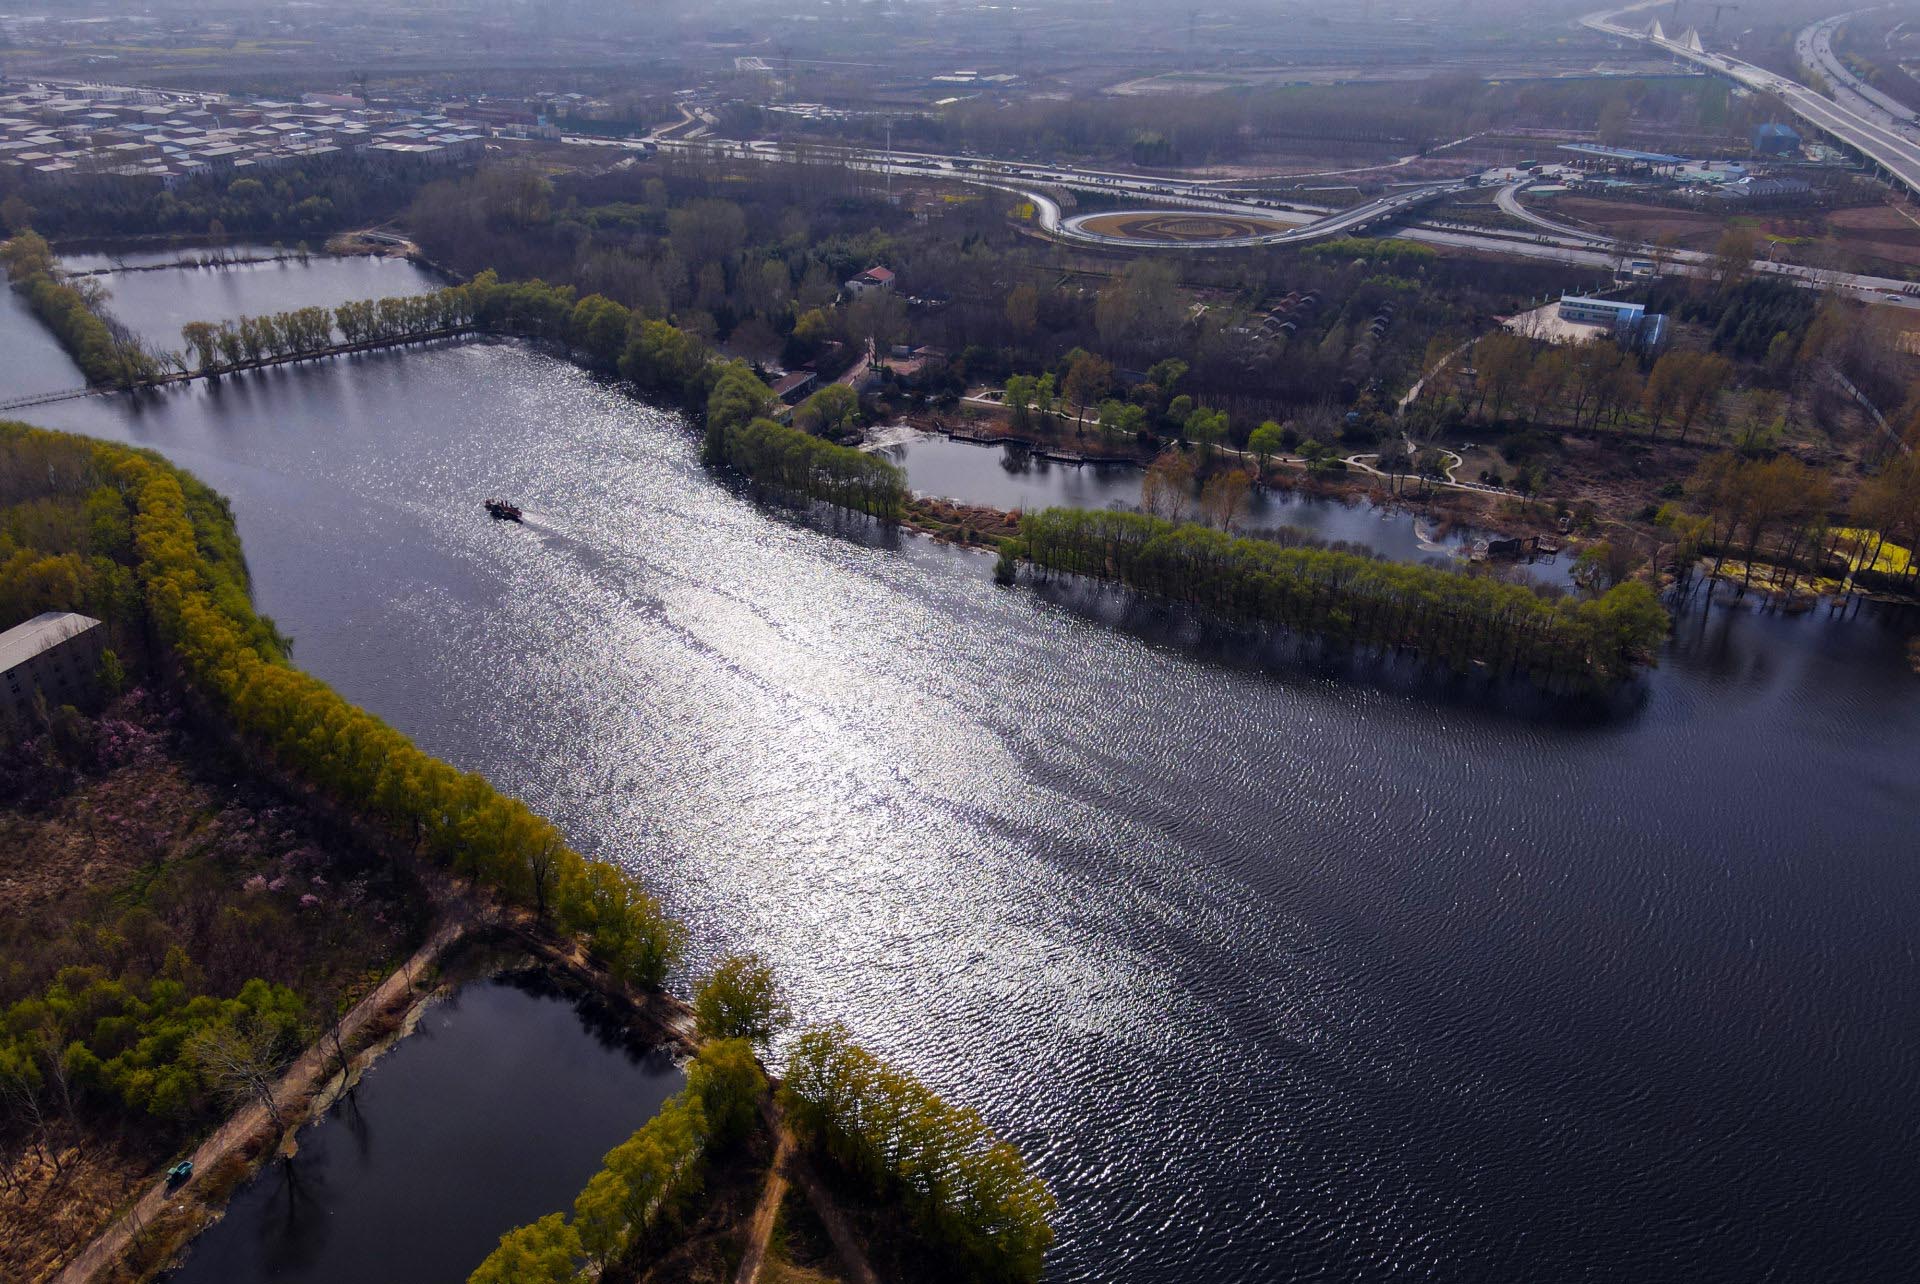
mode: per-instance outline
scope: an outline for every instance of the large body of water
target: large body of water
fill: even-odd
[[[665,1054],[628,1048],[570,1001],[540,988],[493,981],[469,984],[426,1011],[416,1031],[374,1065],[358,1088],[297,1137],[300,1149],[292,1165],[270,1165],[235,1197],[222,1220],[196,1240],[173,1284],[455,1284],[490,1253],[504,1230],[568,1208],[612,1147],[623,1141],[684,1084],[684,1075]]]
[[[982,556],[861,527],[826,529],[770,511],[705,472],[686,426],[523,346],[473,343],[282,368],[140,400],[98,398],[41,408],[38,421],[158,448],[231,496],[265,608],[295,637],[297,661],[460,766],[478,769],[558,820],[584,850],[641,869],[692,930],[694,964],[741,946],[771,955],[808,1019],[836,1019],[1017,1139],[1061,1196],[1058,1280],[1858,1280],[1900,1277],[1920,1250],[1920,1073],[1914,751],[1920,744],[1920,685],[1901,663],[1902,632],[1880,618],[1779,617],[1721,605],[1685,616],[1656,673],[1605,718],[1489,700],[1464,684],[1404,685],[1273,661],[1150,609],[994,587]],[[527,507],[527,527],[486,521],[479,501],[498,493]]]

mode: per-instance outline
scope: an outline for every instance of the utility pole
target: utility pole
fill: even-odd
[[[891,180],[893,169],[893,154],[891,144],[891,121],[889,117],[886,122],[886,163],[885,167],[886,197],[887,203],[891,206]]]

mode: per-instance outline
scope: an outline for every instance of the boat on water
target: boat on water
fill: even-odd
[[[501,500],[491,498],[485,501],[485,508],[490,517],[496,520],[520,522],[523,516],[522,511],[517,505]]]

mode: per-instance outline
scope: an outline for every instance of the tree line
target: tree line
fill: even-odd
[[[1671,424],[1684,443],[1702,417],[1713,419],[1722,394],[1733,380],[1733,363],[1717,353],[1677,349],[1664,352],[1643,375],[1638,356],[1606,338],[1572,345],[1541,344],[1502,329],[1479,340],[1471,349],[1474,377],[1472,410],[1498,421],[1517,409],[1532,423],[1563,423],[1577,430],[1630,429],[1638,418],[1653,439]],[[1440,400],[1447,400],[1442,371]]]
[[[1853,587],[1913,594],[1920,588],[1920,568],[1910,554],[1920,541],[1920,415],[1916,414],[1906,428],[1902,448],[1890,451],[1877,472],[1865,479],[1844,508],[1844,520],[1835,521],[1836,495],[1826,474],[1786,454],[1757,459],[1728,450],[1703,460],[1685,487],[1686,500],[1662,506],[1656,521],[1678,541],[1680,560],[1690,562],[1703,554],[1713,558],[1708,577],[1718,579],[1729,557],[1740,563],[1741,589],[1750,587],[1762,562],[1778,568],[1767,575],[1768,586],[1794,592],[1803,575],[1852,581]]]
[[[819,500],[888,521],[897,520],[908,496],[905,473],[897,465],[866,452],[836,444],[770,418],[765,413],[774,400],[770,390],[746,367],[736,363],[723,368],[708,402],[705,453],[710,462],[731,466],[750,479],[790,496]]]
[[[101,314],[98,288],[82,289],[60,274],[47,241],[31,231],[22,231],[0,246],[10,282],[75,361],[90,384],[133,387],[158,373],[159,363],[133,337]]]
[[[910,1074],[888,1066],[852,1042],[845,1028],[835,1025],[802,1032],[791,1053],[781,1097],[795,1133],[879,1197],[901,1200],[920,1238],[946,1261],[962,1265],[971,1278],[1027,1282],[1037,1279],[1052,1239],[1053,1198],[1042,1181],[1028,1172],[1016,1147],[995,1137],[973,1110],[950,1105]]]
[[[0,215],[10,228],[30,223],[56,236],[166,235],[200,238],[218,245],[231,236],[266,239],[312,238],[343,228],[382,221],[400,211],[425,182],[446,178],[444,167],[386,159],[344,157],[331,162],[283,167],[264,179],[213,174],[190,178],[170,190],[144,178],[103,174],[82,176],[55,184],[37,184],[19,180],[12,169],[0,170]]]
[[[318,355],[340,343],[357,344],[394,341],[456,331],[471,326],[470,292],[457,287],[418,295],[346,302],[333,309],[315,306],[215,323],[196,320],[182,327],[183,354],[173,359],[183,371],[189,363],[201,374],[217,374],[269,359]]]
[[[1137,513],[1050,509],[1024,516],[1015,546],[1003,553],[1000,578],[1010,580],[1021,558],[1039,570],[1109,580],[1237,622],[1300,631],[1356,646],[1402,647],[1462,670],[1475,663],[1527,673],[1543,685],[1565,679],[1580,687],[1606,687],[1650,663],[1668,628],[1668,616],[1651,589],[1637,581],[1618,585],[1594,602],[1550,600],[1524,586],[1324,549],[1290,548]]]

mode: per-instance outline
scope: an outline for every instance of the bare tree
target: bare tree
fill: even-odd
[[[528,872],[535,898],[537,915],[543,920],[547,917],[549,898],[559,871],[562,846],[557,836],[550,835],[528,849],[526,860]]]
[[[189,1037],[184,1053],[214,1088],[233,1108],[255,1102],[264,1108],[277,1131],[284,1126],[274,1089],[288,1062],[277,1033],[255,1021],[242,1021],[206,1026]]]

